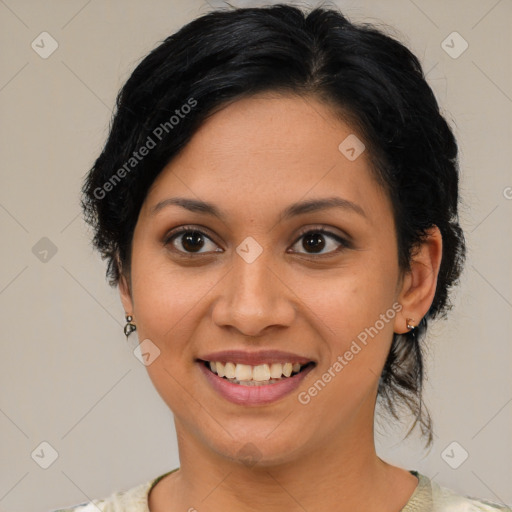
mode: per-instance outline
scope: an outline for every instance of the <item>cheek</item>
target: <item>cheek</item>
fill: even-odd
[[[134,252],[132,260],[132,287],[134,302],[134,310],[139,341],[149,340],[158,348],[148,345],[156,355],[146,369],[154,387],[171,410],[178,411],[192,409],[195,403],[185,390],[187,379],[194,364],[192,353],[194,347],[190,342],[194,337],[194,331],[199,325],[198,315],[201,299],[206,294],[207,282],[199,277],[191,278],[191,269],[187,270],[173,268],[164,258],[157,256],[148,249]]]
[[[315,380],[299,390],[298,399],[310,416],[317,416],[322,419],[322,428],[334,431],[364,403],[371,409],[377,384],[389,350],[393,334],[394,319],[397,313],[393,295],[389,291],[389,286],[378,280],[367,280],[366,275],[326,282],[322,294],[319,289],[314,297],[309,297],[310,303],[317,319],[318,330],[322,329],[325,344],[324,355],[319,363],[319,370]],[[325,410],[332,411],[326,417]]]
[[[170,266],[165,264],[165,259],[158,256],[158,249],[134,243],[131,268],[133,301],[139,339],[150,339],[161,348],[177,324],[179,327],[179,319],[184,317],[190,302],[193,298],[193,294],[183,281],[183,276],[177,272],[170,272]]]
[[[310,290],[305,300],[320,321],[318,325],[322,330],[327,349],[327,359],[322,360],[322,366],[327,369],[337,361],[340,355],[343,359],[343,379],[338,379],[339,384],[350,388],[362,385],[366,377],[370,384],[381,372],[390,347],[394,328],[394,320],[400,307],[396,300],[396,286],[398,275],[397,263],[391,258],[386,259],[382,253],[380,258],[365,258],[361,263],[344,270],[328,279],[319,280],[312,277],[302,288]]]
[[[134,251],[132,262],[132,283],[134,310],[140,340],[150,338],[164,353],[172,354],[177,352],[181,355],[185,349],[190,351],[193,347],[190,342],[194,337],[194,331],[200,327],[203,318],[207,313],[206,309],[211,293],[222,277],[223,272],[202,267],[181,267],[171,263],[161,250],[148,247],[140,247],[138,251]]]
[[[302,290],[309,290],[307,294],[303,295],[304,301],[310,305],[324,322],[335,333],[343,337],[356,335],[359,331],[374,324],[376,320],[392,306],[396,298],[397,269],[391,264],[387,266],[382,260],[373,261],[369,258],[326,278],[320,279],[313,275],[306,281],[302,280]]]

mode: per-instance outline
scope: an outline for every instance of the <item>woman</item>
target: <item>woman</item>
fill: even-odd
[[[93,510],[167,511],[400,511],[511,510],[507,507],[454,493],[415,471],[392,466],[377,456],[374,443],[374,412],[378,399],[397,420],[400,407],[409,408],[428,446],[432,440],[432,423],[421,399],[423,377],[422,350],[428,321],[446,312],[450,287],[458,280],[464,258],[464,238],[458,222],[458,169],[456,141],[437,104],[416,57],[400,43],[369,26],[355,26],[334,9],[316,9],[306,14],[291,6],[213,12],[191,22],[162,43],[143,60],[121,90],[108,140],[85,181],[83,203],[87,219],[95,229],[95,245],[107,262],[111,285],[118,285],[126,315],[125,335],[138,334],[140,355],[159,394],[174,413],[181,467],[129,490],[72,508],[81,512]]]

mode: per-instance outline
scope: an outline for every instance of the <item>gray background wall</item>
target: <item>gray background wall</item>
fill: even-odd
[[[104,265],[90,247],[89,234],[81,218],[78,200],[82,177],[99,152],[105,137],[116,93],[140,58],[171,32],[223,2],[178,1],[94,0],[52,1],[0,0],[0,57],[1,159],[0,224],[2,233],[0,279],[1,351],[0,366],[0,510],[33,512],[86,501],[147,481],[179,465],[172,416],[153,388],[143,365],[133,356],[134,340],[127,345],[122,333],[123,311],[116,291],[104,281]],[[378,451],[383,458],[409,469],[415,469],[462,493],[512,503],[512,222],[512,175],[511,170],[512,110],[511,34],[512,3],[507,0],[462,1],[370,0],[337,2],[352,20],[384,23],[395,27],[395,34],[417,54],[460,142],[463,206],[461,215],[471,253],[449,320],[438,322],[431,330],[426,399],[435,420],[435,446],[425,453],[417,436],[400,444],[404,430],[397,427],[377,436]],[[48,32],[59,47],[44,59],[54,43],[43,32]],[[233,5],[246,6],[260,3],[231,1]]]

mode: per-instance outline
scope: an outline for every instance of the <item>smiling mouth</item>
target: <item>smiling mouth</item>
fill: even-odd
[[[219,362],[199,360],[208,370],[227,381],[236,384],[244,386],[262,386],[271,384],[275,384],[294,377],[306,369],[316,364],[312,361],[306,364],[294,363],[276,363],[262,364],[254,366],[245,364],[238,364],[231,362]]]

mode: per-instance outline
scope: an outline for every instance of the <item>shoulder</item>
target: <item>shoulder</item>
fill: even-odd
[[[103,499],[96,499],[68,507],[50,511],[53,512],[149,512],[148,505],[148,496],[151,489],[165,474],[124,491],[118,491]]]
[[[512,512],[512,507],[492,501],[459,494],[448,488],[442,486],[431,480],[432,498],[432,512]]]

